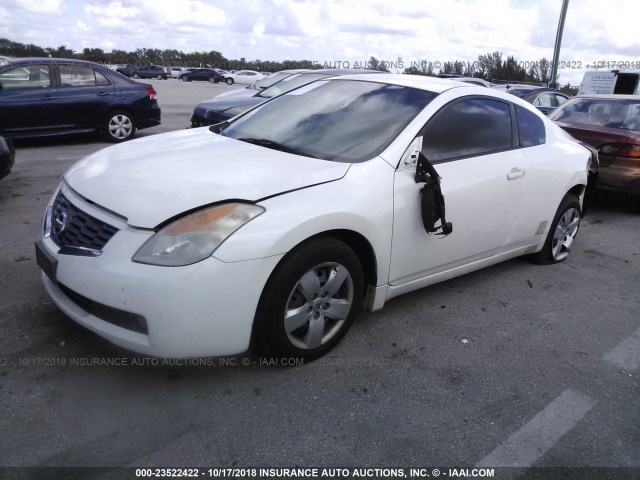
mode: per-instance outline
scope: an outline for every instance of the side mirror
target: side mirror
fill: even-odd
[[[421,209],[423,225],[427,233],[433,233],[446,236],[453,232],[452,222],[446,222],[444,197],[441,190],[440,177],[433,166],[423,154],[419,151],[417,160],[415,178],[415,183],[425,183],[424,187],[420,190],[422,196],[421,203]],[[439,221],[441,225],[435,225]]]

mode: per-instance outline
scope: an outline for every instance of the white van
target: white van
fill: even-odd
[[[594,71],[587,71],[584,76],[579,88],[578,95],[604,94],[624,94],[631,95],[635,94],[640,95],[640,70],[623,70],[625,71],[615,70],[608,71],[600,70]]]

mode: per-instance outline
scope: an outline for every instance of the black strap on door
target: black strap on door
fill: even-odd
[[[424,187],[420,190],[422,196],[421,203],[421,208],[423,223],[426,232],[446,236],[452,233],[452,223],[446,221],[445,201],[441,190],[440,177],[434,167],[422,153],[419,153],[415,177],[416,183],[425,183]],[[439,219],[441,225],[435,226]]]

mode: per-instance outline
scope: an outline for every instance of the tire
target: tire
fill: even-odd
[[[159,74],[156,78],[159,80],[163,80],[163,76]]]
[[[217,83],[217,80],[213,77],[209,77],[208,81],[211,83]]]
[[[183,82],[187,82],[189,81],[188,77],[184,76],[179,79],[183,81]]]
[[[234,84],[234,80],[231,78],[227,78],[226,77],[225,82],[228,85],[232,85]]]
[[[136,72],[137,73],[133,73],[132,76],[135,79],[139,79],[140,77],[140,75]]]
[[[571,247],[574,241],[579,229],[581,217],[581,209],[578,197],[572,194],[567,194],[563,199],[557,211],[544,244],[541,250],[532,256],[533,260],[539,264],[554,264],[564,261],[569,256]]]
[[[135,122],[129,113],[122,110],[116,110],[109,113],[105,118],[103,125],[103,133],[106,139],[111,142],[118,143],[131,139],[134,135],[136,130]]]
[[[301,245],[287,254],[272,274],[261,296],[254,325],[254,344],[263,354],[279,358],[299,358],[310,360],[322,356],[334,347],[347,332],[363,303],[363,271],[358,257],[347,244],[332,238],[319,238]]]

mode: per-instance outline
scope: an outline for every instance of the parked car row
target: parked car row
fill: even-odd
[[[137,82],[98,64],[77,60],[49,58],[21,58],[0,67],[0,108],[3,113],[0,117],[0,136],[19,138],[95,132],[101,133],[108,141],[119,142],[132,138],[137,130],[160,125],[161,110],[157,102],[157,94],[151,85]]]

